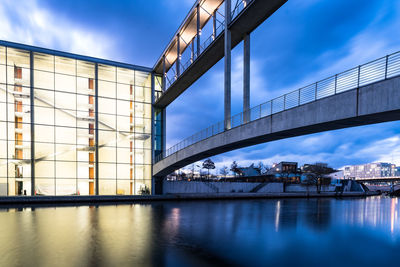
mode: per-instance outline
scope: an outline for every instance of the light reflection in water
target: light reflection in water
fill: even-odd
[[[391,264],[396,262],[400,245],[399,207],[397,198],[372,197],[363,199],[300,199],[170,202],[141,205],[116,205],[92,207],[75,207],[8,209],[0,210],[0,266],[191,266],[199,266],[231,264],[242,265],[317,265],[323,260],[327,266],[358,264]]]

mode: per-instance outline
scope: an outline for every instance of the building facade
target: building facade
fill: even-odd
[[[152,191],[151,168],[153,153],[153,129],[156,133],[154,137],[154,149],[162,150],[162,140],[161,119],[159,113],[153,125],[152,103],[154,91],[160,90],[160,78],[154,76],[149,68],[103,60],[1,41],[0,46],[0,196],[31,195],[125,195],[148,194]]]
[[[367,164],[356,165],[348,166],[344,167],[344,175],[345,179],[352,179],[373,178],[386,177],[399,176],[400,174],[396,165],[389,163],[369,163]]]

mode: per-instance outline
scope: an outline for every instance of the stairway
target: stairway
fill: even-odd
[[[255,193],[257,192],[268,184],[268,182],[263,182],[261,183],[256,186],[251,190],[250,191],[251,193]]]
[[[203,184],[204,184],[208,187],[212,189],[215,193],[219,193],[219,188],[215,186],[215,185],[210,182],[203,182]]]

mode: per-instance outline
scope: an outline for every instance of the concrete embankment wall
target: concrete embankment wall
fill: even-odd
[[[280,193],[284,192],[284,187],[283,183],[270,183],[264,184],[261,188],[261,183],[235,182],[206,182],[190,181],[192,182],[184,181],[164,181],[163,186],[163,193],[166,194],[193,193],[240,193],[238,192],[248,193],[252,192],[253,189],[257,188],[257,193]],[[297,184],[291,184],[285,186],[285,192],[316,192],[316,186],[308,186]],[[326,186],[322,186],[320,191],[327,192],[335,192],[335,186],[331,185]]]

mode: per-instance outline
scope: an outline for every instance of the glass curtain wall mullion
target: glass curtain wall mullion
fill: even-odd
[[[31,134],[31,195],[35,195],[35,143],[34,145],[35,136],[34,117],[35,119],[34,106],[34,76],[33,72],[34,66],[33,53],[31,50],[30,55],[30,105],[31,103],[30,110],[30,114],[31,128],[30,126]]]
[[[116,141],[115,144],[115,167],[115,194],[118,194],[118,168],[117,164],[118,154],[118,130],[117,130],[115,134]],[[118,70],[119,69],[115,67],[115,80],[114,87],[116,103],[115,108],[115,117],[116,129],[118,129],[118,112],[117,95],[117,88],[118,78],[117,76]]]
[[[9,136],[8,131],[8,123],[7,121],[6,123],[6,147],[6,158],[7,158],[6,162],[7,164],[6,171],[7,181],[6,179],[7,184],[6,186],[7,196],[11,195],[10,194],[9,191],[9,172],[8,168],[9,164],[9,144],[8,140]],[[7,69],[8,63],[8,47],[5,47],[5,68],[6,82],[5,86],[6,90],[6,102],[5,106],[6,112],[6,120],[8,121],[8,73]]]
[[[99,95],[98,84],[99,77],[98,76],[98,63],[95,63],[95,99],[94,97],[95,105],[95,171],[94,169],[95,175],[95,194],[99,196],[99,114],[98,99]]]
[[[54,152],[56,156],[57,150],[57,144],[56,140],[57,135],[56,130],[55,124],[56,126],[56,106],[55,104],[53,109],[54,121],[54,144]],[[56,180],[57,174],[57,167],[56,160],[57,158],[55,156],[54,161],[54,172],[53,170],[54,178],[54,192],[56,196],[57,194],[57,178]],[[56,86],[56,82],[55,77],[54,77],[53,82],[54,98],[54,102],[56,98],[56,89],[55,91]],[[55,57],[53,57],[53,76],[56,76],[55,75],[56,70],[55,67]],[[55,101],[54,103],[56,103]]]
[[[137,145],[136,138],[134,138],[132,143],[133,147],[131,154],[132,158],[132,164],[131,171],[133,179],[133,194],[135,194],[137,193],[136,180],[136,149]],[[136,103],[135,101],[137,100],[136,95],[136,85],[137,87],[136,78],[136,71],[134,72],[133,95],[133,112],[132,116],[133,116],[132,122],[133,120],[133,130],[131,127],[131,132],[135,132],[136,120]]]
[[[78,195],[79,193],[80,195],[79,184],[79,172],[78,165],[79,167],[78,161],[79,159],[78,150],[79,149],[75,149],[75,157],[76,161],[75,166],[75,184],[76,182],[75,189]],[[76,92],[75,97],[76,105],[75,114],[78,114],[78,92]],[[78,146],[78,131],[76,130],[75,133],[75,147],[77,148]],[[76,68],[76,73],[78,76],[78,61],[75,62],[76,65],[75,70]],[[76,129],[78,128],[78,120],[75,120],[75,125]],[[77,89],[78,87],[78,79],[76,79],[76,83],[75,85]],[[90,184],[89,187],[90,189]]]

